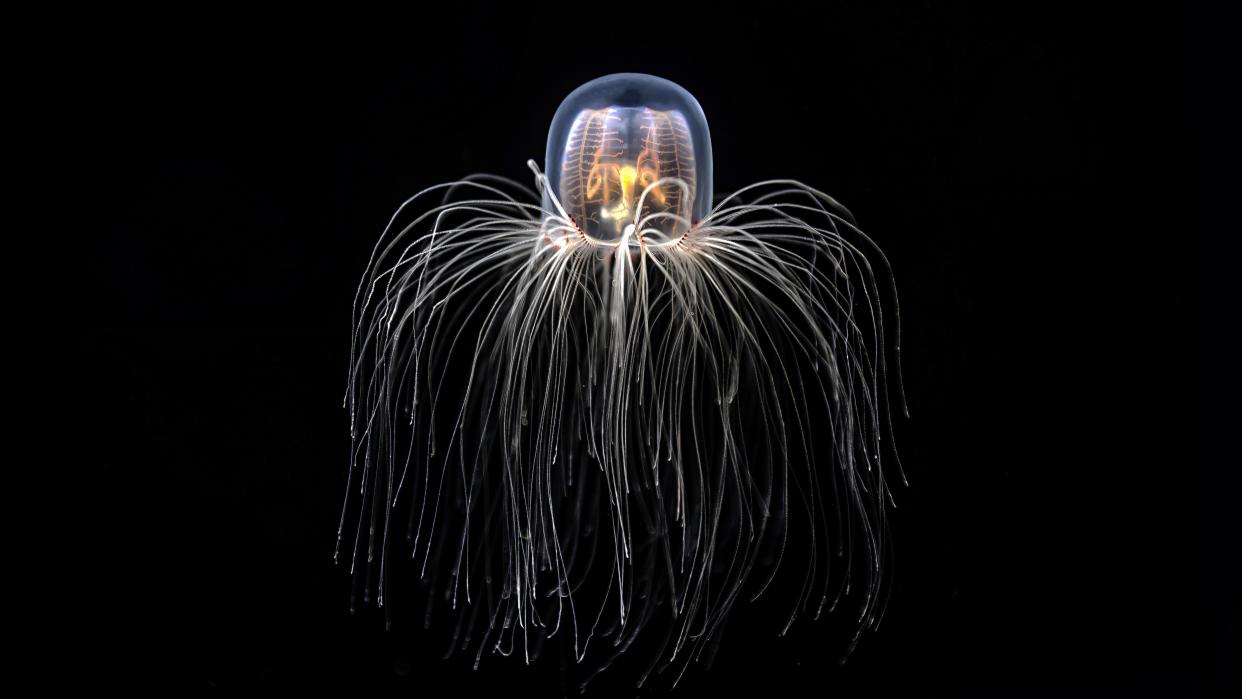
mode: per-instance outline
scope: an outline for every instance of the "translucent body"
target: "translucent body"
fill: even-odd
[[[889,475],[897,462],[891,427],[887,341],[900,345],[899,313],[886,259],[835,198],[787,178],[758,182],[712,202],[711,147],[702,110],[684,89],[652,76],[620,74],[587,83],[564,100],[549,131],[546,175],[532,161],[535,189],[502,177],[479,175],[427,188],[402,204],[377,242],[356,294],[347,399],[353,445],[337,543],[362,599],[385,606],[388,593],[408,595],[415,576],[428,591],[423,623],[451,629],[450,650],[521,657],[528,662],[551,650],[583,667],[579,687],[607,668],[634,673],[636,685],[661,672],[674,685],[691,663],[710,656],[733,609],[768,594],[779,602],[770,630],[784,635],[798,619],[846,607],[853,630],[849,647],[881,620],[887,593]],[[638,663],[613,663],[628,652]]]
[[[635,246],[642,240],[658,242],[678,238],[709,212],[712,195],[712,164],[710,139],[703,110],[688,92],[670,81],[644,74],[626,73],[606,76],[584,84],[566,98],[556,112],[549,133],[545,170],[551,186],[545,193],[545,210],[554,215],[563,213],[571,218],[586,237],[603,243],[623,241]]]

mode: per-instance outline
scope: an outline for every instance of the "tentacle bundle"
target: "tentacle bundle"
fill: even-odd
[[[426,190],[403,204],[377,245],[356,295],[348,396],[354,450],[337,544],[365,599],[386,605],[394,555],[409,558],[429,591],[427,617],[435,603],[453,626],[451,649],[511,654],[533,659],[549,638],[560,637],[578,661],[602,670],[643,636],[646,655],[638,681],[670,667],[674,679],[715,640],[734,606],[762,594],[777,576],[793,581],[797,593],[773,632],[783,632],[800,614],[816,615],[845,601],[857,614],[857,634],[877,624],[883,610],[889,492],[884,471],[893,469],[887,345],[899,341],[895,302],[884,257],[833,198],[795,181],[764,181],[723,200],[677,239],[644,234],[653,223],[643,218],[618,241],[593,240],[562,208],[550,216],[540,204],[548,182],[531,163],[540,192],[496,177],[476,177]]]

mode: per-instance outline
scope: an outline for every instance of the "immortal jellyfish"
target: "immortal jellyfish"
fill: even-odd
[[[356,596],[381,607],[420,586],[427,591],[425,616],[447,626],[449,649],[472,654],[476,668],[484,654],[517,655],[530,663],[553,641],[592,675],[634,651],[639,686],[655,672],[675,680],[715,644],[735,607],[762,596],[780,578],[791,591],[772,633],[785,633],[797,618],[848,606],[849,648],[880,620],[887,594],[889,484],[885,473],[901,473],[892,444],[892,412],[902,410],[896,294],[884,255],[832,196],[793,180],[767,180],[713,200],[711,142],[704,113],[693,96],[674,83],[647,74],[614,74],[588,82],[566,97],[552,119],[543,171],[531,160],[534,189],[498,176],[478,175],[428,188],[401,204],[376,244],[355,296],[347,398],[353,448],[336,550],[353,575]],[[398,560],[414,572],[421,585],[393,586]]]

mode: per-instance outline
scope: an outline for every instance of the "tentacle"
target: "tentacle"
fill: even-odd
[[[781,576],[798,590],[778,633],[800,616],[850,602],[857,613],[855,639],[880,621],[887,592],[889,470],[900,468],[892,442],[891,403],[904,410],[898,363],[899,316],[887,261],[835,199],[788,179],[759,183],[726,198],[700,222],[677,221],[686,234],[666,241],[644,216],[616,242],[591,239],[568,217],[534,164],[535,191],[503,178],[479,176],[431,188],[403,203],[377,243],[357,291],[347,397],[353,447],[336,548],[348,554],[363,600],[385,606],[394,555],[407,556],[431,591],[426,613],[442,598],[455,620],[451,648],[534,659],[547,638],[565,637],[577,661],[605,669],[643,634],[657,650],[638,681],[663,670],[676,679],[715,642],[738,601],[758,599]],[[647,186],[682,187],[666,177]],[[407,543],[395,545],[404,518]]]

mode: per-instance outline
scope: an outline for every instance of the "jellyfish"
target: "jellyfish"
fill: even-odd
[[[551,123],[543,171],[532,159],[533,188],[500,176],[477,175],[425,189],[400,205],[376,244],[355,295],[346,400],[352,447],[335,555],[354,577],[355,599],[382,607],[421,586],[427,591],[425,619],[446,626],[450,652],[510,656],[532,662],[554,640],[593,676],[630,652],[641,653],[634,680],[640,687],[654,672],[675,681],[716,642],[735,607],[761,597],[779,577],[792,590],[772,633],[784,634],[797,619],[848,605],[849,648],[881,619],[886,601],[892,473],[900,477],[891,414],[902,410],[896,289],[885,256],[842,205],[825,193],[794,180],[767,180],[713,200],[711,141],[704,112],[690,93],[670,81],[644,74],[613,74],[585,83],[563,100]],[[399,561],[421,585],[393,585]]]

